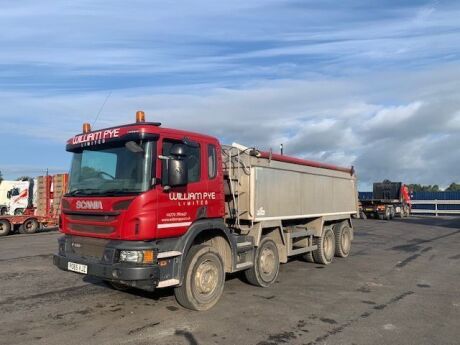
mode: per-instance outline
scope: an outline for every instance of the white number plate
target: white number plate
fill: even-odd
[[[87,274],[87,265],[79,264],[71,262],[68,262],[68,269],[69,271],[73,271],[78,273]]]

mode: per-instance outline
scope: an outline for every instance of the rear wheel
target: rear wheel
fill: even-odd
[[[349,255],[351,248],[351,240],[352,236],[351,229],[346,223],[343,222],[338,224],[334,227],[335,241],[335,256],[340,257],[346,257]]]
[[[204,245],[198,245],[191,248],[187,256],[184,269],[184,276],[182,285],[175,288],[175,296],[179,304],[186,308],[200,311],[209,309],[217,303],[221,296],[223,291],[225,280],[225,275],[223,261],[219,254],[213,251],[212,247]]]
[[[245,271],[245,278],[253,285],[263,287],[267,287],[274,283],[278,277],[280,264],[278,250],[274,241],[269,238],[263,238],[257,249],[254,266]]]
[[[318,247],[313,253],[313,257],[316,263],[322,264],[326,265],[331,263],[333,259],[335,252],[335,236],[333,230],[329,227],[325,227],[321,237],[315,239],[315,243]]]
[[[303,256],[304,260],[310,263],[314,263],[315,262],[313,256],[313,252],[309,252],[304,255]]]
[[[387,207],[385,210],[385,214],[384,216],[385,220],[390,220],[391,218],[391,209]]]
[[[9,221],[7,220],[0,220],[0,236],[4,236],[8,235],[11,229],[11,225]]]
[[[391,208],[390,213],[390,219],[394,219],[395,215],[395,209],[393,208]]]
[[[7,208],[6,207],[2,207],[0,210],[0,215],[6,215],[7,213]]]
[[[20,228],[20,232],[26,234],[31,234],[36,233],[39,227],[39,224],[37,220],[38,219],[30,218],[32,219],[27,219],[22,225]]]

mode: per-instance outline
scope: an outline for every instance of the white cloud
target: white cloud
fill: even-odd
[[[401,123],[410,119],[414,116],[423,104],[421,101],[416,101],[406,105],[392,106],[386,107],[378,111],[367,121],[366,126],[368,130],[376,129],[377,128],[381,129],[385,129],[397,127]]]

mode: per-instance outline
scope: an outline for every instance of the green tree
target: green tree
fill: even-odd
[[[417,192],[439,192],[440,190],[439,186],[437,185],[428,185],[412,184],[408,184],[407,187],[408,187],[410,191]]]
[[[445,190],[446,191],[460,191],[460,184],[454,183],[454,182],[450,184]]]
[[[3,180],[3,177],[1,171],[0,172],[0,184]]]

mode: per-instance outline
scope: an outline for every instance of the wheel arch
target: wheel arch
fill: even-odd
[[[235,265],[236,244],[230,231],[225,225],[223,221],[219,219],[206,219],[194,222],[183,237],[179,249],[183,253],[182,261],[180,266],[179,279],[182,284],[182,273],[185,262],[185,258],[191,247],[198,244],[207,244],[213,247],[221,257],[224,263],[225,272],[233,272]]]

